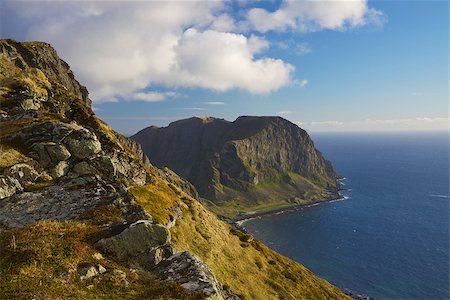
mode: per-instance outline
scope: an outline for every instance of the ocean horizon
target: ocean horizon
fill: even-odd
[[[328,202],[251,219],[241,224],[246,230],[275,250],[304,265],[316,274],[345,290],[379,299],[449,299],[449,132],[430,132],[312,133],[316,146],[334,165],[340,175],[344,177],[342,194],[346,200]]]

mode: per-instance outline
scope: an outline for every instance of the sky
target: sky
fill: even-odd
[[[89,89],[95,113],[118,131],[130,135],[150,125],[166,126],[172,121],[193,116],[211,116],[232,121],[242,115],[281,116],[311,132],[358,131],[401,131],[448,130],[449,1],[368,1],[362,0],[340,1],[149,1],[59,1],[0,1],[0,34],[2,38],[11,38],[21,41],[43,41],[51,43],[61,57],[69,63],[79,81]]]

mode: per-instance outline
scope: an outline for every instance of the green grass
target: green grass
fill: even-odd
[[[234,218],[240,213],[255,212],[263,212],[294,204],[305,204],[326,199],[325,189],[314,182],[298,174],[290,172],[285,174],[280,174],[270,179],[253,186],[245,191],[232,189],[228,187],[223,187],[223,193],[219,196],[219,200],[214,202],[203,199],[202,202],[211,210],[217,214],[225,217]]]

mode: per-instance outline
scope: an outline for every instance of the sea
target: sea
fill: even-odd
[[[316,274],[342,289],[380,299],[449,299],[449,132],[444,132],[422,133],[350,133],[316,134],[312,136],[316,146],[334,165],[343,179],[342,184],[345,189],[341,194],[346,198],[340,201],[327,202],[296,210],[251,219],[241,224],[245,229],[273,249],[305,266]]]

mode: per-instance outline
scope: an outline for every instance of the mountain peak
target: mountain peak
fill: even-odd
[[[337,197],[337,176],[331,163],[325,160],[305,131],[289,121],[280,117],[272,116],[242,116],[231,122],[221,119],[195,117],[174,122],[165,128],[146,128],[131,138],[140,143],[152,162],[158,166],[167,166],[190,181],[197,189],[202,197],[224,204],[228,201],[242,201],[250,207],[273,201],[297,199],[304,202]],[[266,184],[277,180],[279,184],[271,185]]]

